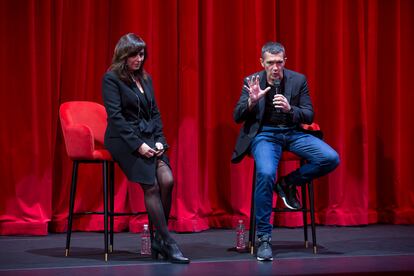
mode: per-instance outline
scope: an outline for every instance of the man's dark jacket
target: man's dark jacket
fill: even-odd
[[[261,127],[265,109],[265,97],[261,98],[250,112],[248,108],[248,103],[249,93],[247,89],[243,87],[239,101],[238,101],[233,113],[233,117],[236,123],[244,123],[240,131],[232,157],[232,162],[237,163],[241,161],[245,155],[249,152],[252,139],[257,135]],[[291,117],[292,115],[292,122],[300,128],[300,124],[312,124],[314,113],[308,89],[306,77],[302,74],[287,69],[283,69],[284,94],[292,108]],[[263,91],[265,89],[267,84],[265,71],[261,71],[251,75],[244,79],[244,85],[248,86],[247,78],[259,75],[260,79],[260,86]]]

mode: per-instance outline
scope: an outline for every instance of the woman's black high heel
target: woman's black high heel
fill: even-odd
[[[190,262],[190,258],[184,257],[176,242],[173,240],[167,243],[158,235],[158,232],[156,232],[155,236],[152,241],[151,246],[151,255],[153,259],[158,259],[159,255],[161,255],[164,259],[173,263],[187,264]]]
[[[151,253],[152,259],[158,259],[158,258],[160,254],[164,257],[162,258],[166,258],[164,253],[163,251],[162,240],[160,240],[157,236],[152,240],[151,247]]]
[[[167,243],[163,241],[161,245],[163,250],[162,250],[164,254],[161,253],[164,257],[165,258],[172,263],[187,264],[190,262],[190,258],[184,257],[182,253],[177,244],[178,243],[173,242],[171,243]]]

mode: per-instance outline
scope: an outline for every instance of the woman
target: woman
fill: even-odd
[[[145,205],[150,217],[157,229],[156,236],[151,245],[153,258],[158,258],[159,254],[173,263],[189,263],[189,259],[183,256],[177,244],[171,236],[168,230],[168,218],[170,213],[173,182],[173,177],[165,151],[168,147],[162,129],[160,114],[155,101],[151,77],[143,69],[146,57],[146,44],[142,39],[134,34],[130,33],[121,37],[115,48],[112,63],[108,71],[103,78],[103,98],[108,117],[108,123],[104,138],[105,145],[129,180],[140,184],[144,192]]]

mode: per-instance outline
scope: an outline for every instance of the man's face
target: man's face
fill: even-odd
[[[259,59],[262,65],[266,72],[267,80],[270,84],[273,84],[275,79],[282,79],[283,77],[283,69],[285,65],[286,59],[283,52],[281,52],[277,54],[272,54],[268,52],[265,52],[263,58]]]

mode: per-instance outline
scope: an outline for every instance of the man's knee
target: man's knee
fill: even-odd
[[[335,169],[340,163],[340,159],[338,153],[334,150],[330,152],[326,156],[325,162],[330,169],[331,170]]]
[[[257,178],[259,178],[263,181],[268,182],[274,182],[274,180],[276,172],[274,169],[270,168],[263,168],[259,170],[257,170]]]

